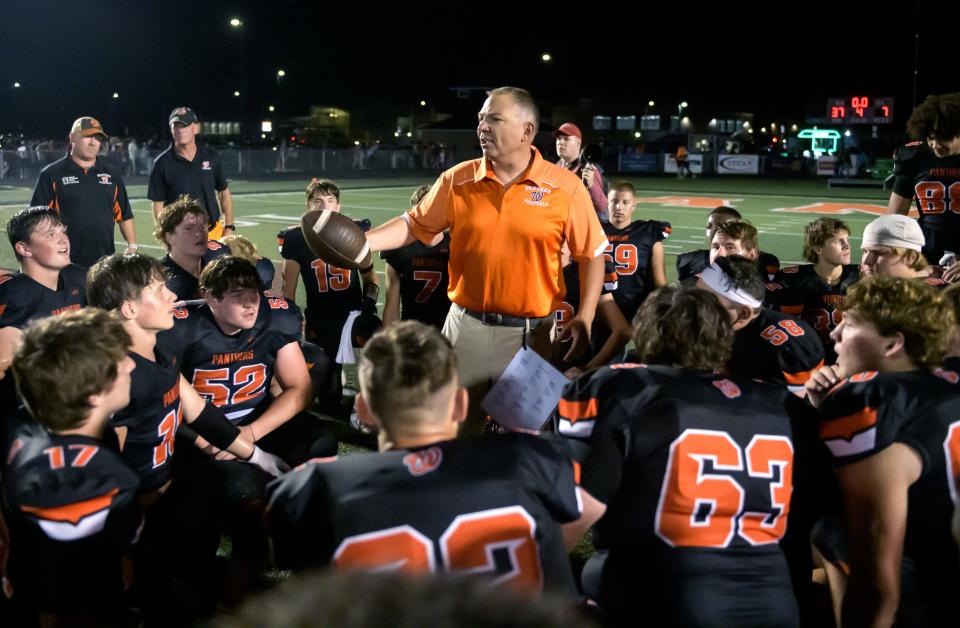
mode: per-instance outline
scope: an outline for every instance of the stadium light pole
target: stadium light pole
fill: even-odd
[[[240,122],[240,136],[242,140],[244,130],[245,116],[245,99],[246,95],[245,84],[244,42],[245,26],[243,20],[233,16],[229,21],[230,27],[238,31],[239,35],[240,51]]]
[[[283,79],[286,75],[285,69],[278,69],[276,72],[276,98],[277,106],[282,109],[281,83],[281,79]]]
[[[683,112],[688,106],[688,101],[681,101],[678,106],[678,125],[682,131],[683,128]],[[687,128],[687,135],[686,144],[689,144],[689,125]]]

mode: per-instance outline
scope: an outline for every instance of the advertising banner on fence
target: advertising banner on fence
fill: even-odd
[[[760,170],[760,156],[749,154],[720,154],[717,158],[717,170],[718,174],[759,174]]]
[[[658,170],[658,154],[627,154],[621,153],[619,156],[619,166],[618,170],[622,172],[647,173],[656,173]]]

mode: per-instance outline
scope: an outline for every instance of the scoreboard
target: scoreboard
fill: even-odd
[[[828,98],[826,110],[828,122],[834,124],[888,124],[892,122],[894,98],[888,97],[853,96],[845,98]]]

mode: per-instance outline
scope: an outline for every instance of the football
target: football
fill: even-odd
[[[305,241],[314,254],[327,263],[340,268],[355,269],[365,272],[372,267],[372,256],[363,231],[348,216],[329,210],[309,210],[302,216],[300,225]]]

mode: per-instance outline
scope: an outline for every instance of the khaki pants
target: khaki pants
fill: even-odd
[[[448,313],[442,333],[451,342],[458,359],[458,374],[461,385],[467,387],[469,394],[469,408],[467,420],[461,430],[462,435],[480,434],[485,414],[479,405],[496,380],[503,372],[523,343],[524,329],[519,327],[495,326],[487,325],[468,315],[460,306],[453,304]],[[548,360],[551,356],[551,338],[552,323],[546,322],[527,332],[527,346]]]

